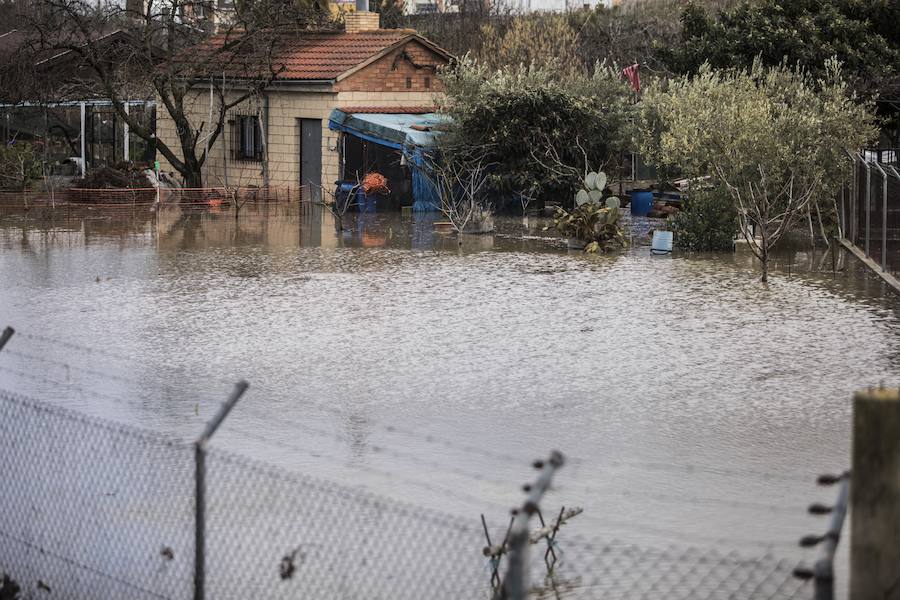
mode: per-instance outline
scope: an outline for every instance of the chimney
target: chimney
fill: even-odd
[[[347,33],[357,33],[363,31],[379,30],[380,26],[380,14],[369,12],[368,7],[369,0],[356,0],[356,11],[345,14],[345,28]]]

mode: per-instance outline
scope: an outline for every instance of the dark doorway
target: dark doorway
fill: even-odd
[[[300,148],[300,184],[303,188],[304,197],[312,201],[321,201],[322,146],[322,122],[318,119],[299,119],[301,143]]]

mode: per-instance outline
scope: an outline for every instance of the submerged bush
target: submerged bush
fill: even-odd
[[[440,140],[442,154],[446,156],[464,155],[467,161],[476,156],[491,168],[493,194],[504,195],[519,192],[541,199],[556,200],[572,198],[579,187],[579,178],[584,175],[588,164],[602,167],[631,146],[635,112],[634,93],[618,72],[607,66],[598,66],[592,75],[562,75],[559,69],[534,65],[520,65],[494,70],[468,58],[464,58],[441,74],[447,90],[440,109],[452,119]]]
[[[737,212],[731,199],[722,189],[702,189],[692,193],[685,202],[681,211],[672,217],[672,228],[675,233],[675,243],[679,248],[695,251],[731,251],[734,247],[734,238],[738,228]]]

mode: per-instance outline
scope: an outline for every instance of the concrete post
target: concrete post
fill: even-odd
[[[887,600],[900,600],[900,388],[861,391],[854,395],[851,499],[852,523],[850,557],[850,600],[880,599]]]

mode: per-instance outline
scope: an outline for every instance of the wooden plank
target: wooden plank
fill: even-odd
[[[843,247],[854,255],[875,273],[897,293],[900,294],[900,281],[890,273],[882,270],[880,265],[870,258],[866,256],[862,250],[845,238],[839,238],[839,241]]]

